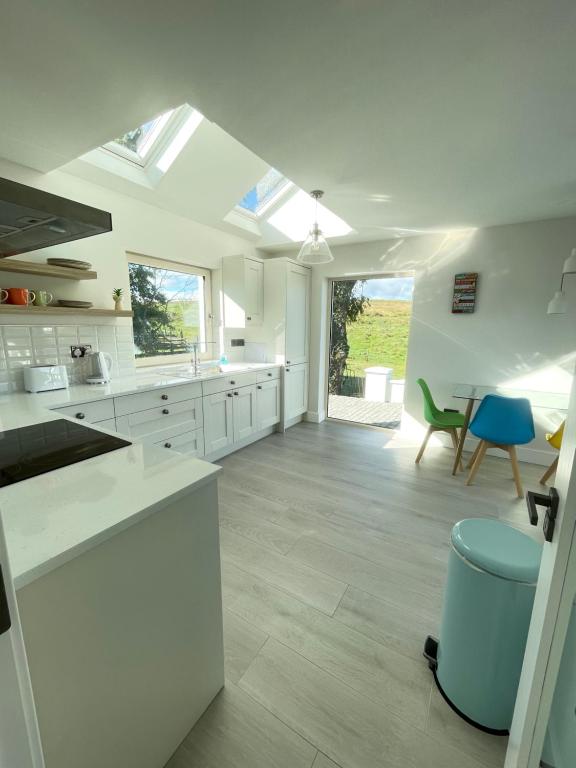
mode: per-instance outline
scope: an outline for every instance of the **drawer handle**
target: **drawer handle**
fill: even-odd
[[[262,386],[261,385],[257,385],[257,388],[258,390],[262,390]]]
[[[75,414],[75,417],[78,419],[84,419],[85,417],[85,413],[81,412],[79,412]]]
[[[230,384],[233,386],[234,386],[236,382],[234,381],[236,380],[230,380]]]
[[[247,321],[251,321],[252,319],[252,317],[251,316],[247,316]]]
[[[162,411],[162,412],[164,415],[168,415],[170,413],[169,409],[165,408]]]
[[[164,445],[164,447],[169,449],[170,447],[171,449],[172,445],[170,442],[166,442]]]
[[[232,393],[227,393],[227,397],[232,397]]]
[[[270,372],[268,372],[267,375],[268,377],[272,377],[273,374]]]
[[[162,400],[168,400],[168,395],[166,394],[162,394],[161,397]]]
[[[236,391],[233,393],[236,397],[237,396],[239,395],[238,391]]]

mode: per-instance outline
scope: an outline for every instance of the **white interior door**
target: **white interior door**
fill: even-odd
[[[538,768],[542,757],[555,689],[576,591],[576,548],[575,535],[576,513],[576,389],[573,385],[560,459],[554,485],[559,495],[558,515],[552,542],[545,542],[527,645],[506,758],[505,768]]]
[[[2,525],[0,516],[0,611],[0,768],[43,768],[44,764],[34,706],[15,594],[11,577]]]

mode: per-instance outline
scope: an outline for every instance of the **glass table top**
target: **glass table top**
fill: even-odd
[[[527,398],[533,407],[554,410],[568,410],[569,400],[570,396],[569,393],[559,393],[531,390],[513,389],[504,387],[484,385],[476,385],[459,383],[454,385],[452,392],[452,397],[463,399],[480,401],[488,394],[496,394],[511,397],[520,397]]]

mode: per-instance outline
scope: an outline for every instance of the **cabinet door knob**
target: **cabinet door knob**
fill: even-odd
[[[168,395],[166,394],[162,394],[161,397],[161,399],[166,401],[167,399],[168,401]]]
[[[286,359],[286,364],[289,365],[291,364],[291,361],[287,360]]]
[[[230,384],[233,386],[234,386],[236,382],[234,381],[236,380],[230,380]]]
[[[257,388],[258,390],[262,390],[262,386],[261,385],[257,385]]]
[[[227,393],[227,397],[232,397],[232,393]]]
[[[164,415],[168,415],[170,413],[169,409],[165,408],[162,411],[162,412]]]
[[[251,321],[252,320],[251,316],[247,316],[246,319],[247,321]]]
[[[285,371],[286,373],[290,372],[290,368],[286,368]]]
[[[166,442],[164,445],[164,447],[169,449],[170,447],[171,449],[172,445],[170,442]]]
[[[83,419],[85,418],[85,414],[83,412],[79,412],[75,414],[75,417],[78,419]]]
[[[236,391],[235,390],[234,395],[237,396],[239,395],[238,391]]]
[[[273,374],[270,372],[267,373],[268,377],[272,377]]]

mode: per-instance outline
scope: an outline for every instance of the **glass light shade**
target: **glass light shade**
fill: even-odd
[[[551,301],[549,302],[547,312],[549,314],[562,314],[566,313],[567,309],[566,297],[564,291],[556,291]]]
[[[576,248],[571,250],[571,255],[565,260],[562,272],[565,274],[569,274],[576,273]]]
[[[308,236],[304,242],[296,259],[305,264],[311,265],[328,263],[334,260],[333,256],[326,240],[322,234],[321,230],[316,225],[310,231]]]

